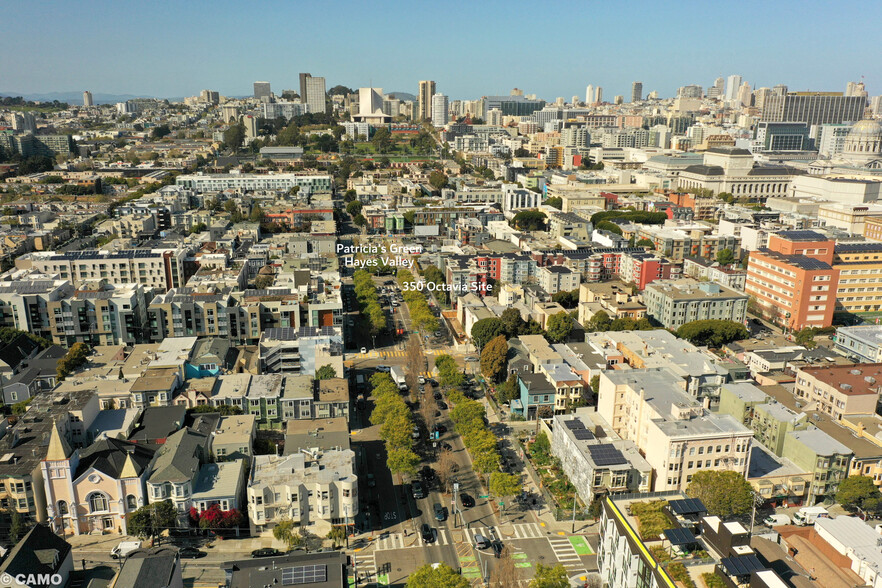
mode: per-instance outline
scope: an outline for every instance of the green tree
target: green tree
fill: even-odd
[[[419,568],[408,577],[406,588],[468,588],[472,585],[467,579],[457,573],[444,562],[438,565],[426,564]]]
[[[27,533],[27,525],[24,518],[15,507],[10,510],[10,521],[9,540],[14,544]]]
[[[708,509],[709,514],[722,517],[740,516],[750,512],[753,502],[753,492],[752,487],[742,475],[734,471],[708,470],[702,470],[695,473],[686,491],[688,496],[700,499]]]
[[[400,483],[402,476],[412,476],[416,475],[418,466],[420,462],[420,457],[409,448],[401,447],[395,448],[388,452],[387,465],[391,473],[398,475]],[[408,428],[408,435],[410,431]]]
[[[353,217],[360,214],[362,210],[363,206],[361,202],[357,200],[353,200],[346,205],[346,210],[349,215]]]
[[[646,238],[642,238],[637,241],[635,245],[638,247],[646,247],[654,250],[655,246],[654,242]]]
[[[552,295],[552,301],[558,303],[563,307],[569,309],[575,308],[578,304],[579,300],[579,290],[576,289],[571,291],[561,291]]]
[[[499,335],[488,342],[482,349],[480,359],[480,367],[483,374],[489,379],[496,382],[505,374],[507,361],[508,345],[505,335]]]
[[[294,523],[291,519],[285,518],[278,522],[273,529],[273,535],[277,540],[282,541],[287,545],[289,550],[294,548],[303,544],[304,539],[302,535],[298,530]]]
[[[359,214],[354,217],[352,223],[359,227],[364,227],[367,223],[367,222],[364,216],[360,214]]]
[[[177,511],[171,499],[165,501],[148,504],[141,507],[128,515],[128,533],[144,539],[156,536],[168,528],[176,526],[177,520]]]
[[[677,337],[685,339],[697,346],[709,346],[717,348],[733,341],[746,339],[749,335],[747,328],[740,322],[726,320],[700,320],[683,324],[676,332]]]
[[[90,350],[86,343],[78,342],[73,344],[66,354],[57,364],[57,379],[62,380],[82,365],[86,363]]]
[[[200,405],[187,409],[187,414],[212,413],[217,413],[222,416],[241,415],[242,411],[241,407],[232,405],[220,404],[216,406],[208,405]]]
[[[448,177],[442,172],[438,170],[435,170],[430,173],[429,178],[429,182],[435,191],[439,191],[444,188],[448,186]]]
[[[379,127],[374,134],[371,141],[375,151],[382,154],[388,152],[392,146],[392,138],[391,133],[387,127]]]
[[[504,333],[504,329],[502,321],[497,318],[486,318],[475,322],[471,330],[471,337],[476,347],[480,350],[492,339]]]
[[[795,340],[798,344],[810,349],[816,348],[817,344],[814,340],[816,333],[816,329],[811,327],[807,327],[800,330],[795,336]]]
[[[882,504],[882,495],[874,482],[872,477],[856,475],[848,477],[839,484],[835,497],[836,501],[847,510],[854,512],[860,509],[865,512],[877,512]]]
[[[335,368],[330,364],[326,364],[317,369],[315,375],[315,380],[324,380],[338,377]]]
[[[410,410],[404,411],[395,411],[387,416],[380,429],[379,436],[385,441],[387,449],[399,449],[397,448],[411,449],[413,445],[413,440],[411,435],[413,423]]]
[[[252,222],[261,222],[263,219],[263,213],[262,209],[258,204],[252,207],[251,212],[248,219]]]
[[[514,399],[519,397],[519,393],[517,375],[512,373],[508,378],[508,379],[497,387],[497,400],[501,403],[507,403]]]
[[[326,537],[332,541],[333,547],[335,550],[337,546],[342,544],[345,540],[346,536],[346,529],[342,526],[336,525],[331,528]]]
[[[499,498],[513,497],[521,493],[523,489],[521,477],[519,474],[510,474],[502,472],[493,472],[490,476],[489,488],[491,493]]]
[[[736,261],[732,250],[727,248],[718,251],[716,255],[716,261],[721,265],[730,265]]]
[[[501,315],[499,320],[501,321],[505,335],[509,338],[517,337],[522,331],[526,325],[520,314],[519,310],[512,308],[507,308]]]
[[[546,199],[544,203],[545,205],[553,207],[559,209],[557,210],[562,210],[563,201],[561,197],[551,197]]]
[[[32,397],[22,401],[18,402],[12,405],[12,411],[13,415],[20,417],[26,413],[29,406],[33,399]]]
[[[523,210],[514,215],[510,223],[513,228],[524,231],[528,231],[545,230],[546,216],[543,212],[536,210]]]
[[[561,343],[567,340],[573,328],[573,322],[570,316],[566,312],[562,311],[549,317],[546,330],[548,339],[554,343]]]
[[[171,132],[170,128],[165,124],[153,128],[151,132],[151,137],[154,141],[162,138],[170,134]]]
[[[624,234],[620,226],[612,222],[608,221],[601,221],[594,227],[599,230],[604,230],[615,234],[621,236]]]
[[[245,137],[245,128],[243,124],[234,124],[223,133],[223,146],[237,153],[243,142]]]
[[[612,322],[607,312],[603,310],[600,310],[593,315],[589,320],[586,328],[592,332],[605,332],[609,330]]]
[[[535,574],[529,585],[529,588],[569,588],[570,584],[568,579],[567,572],[562,564],[558,564],[554,566],[546,566],[541,563],[537,563]]]

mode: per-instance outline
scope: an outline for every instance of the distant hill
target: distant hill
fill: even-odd
[[[416,101],[417,97],[411,93],[403,92],[399,92],[395,91],[397,92],[392,92],[386,93],[386,96],[404,101]]]
[[[83,96],[81,91],[77,92],[73,91],[63,92],[39,93],[26,93],[2,91],[0,97],[16,97],[20,96],[26,100],[44,102],[51,102],[55,100],[73,105],[82,104]],[[93,101],[97,104],[102,104],[115,103],[137,98],[156,98],[153,96],[136,95],[126,94],[115,94],[93,93]],[[179,98],[170,98],[170,100],[182,100]]]

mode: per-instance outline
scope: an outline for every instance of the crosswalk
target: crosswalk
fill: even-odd
[[[442,528],[437,529],[436,540],[431,544],[442,545],[448,545],[456,543],[463,543],[474,544],[476,534],[485,537],[494,537],[504,541],[520,539],[542,538],[546,535],[536,523],[521,523],[512,525],[501,525],[497,527],[477,527],[453,530]],[[374,547],[376,551],[422,547],[426,544],[419,533],[392,533],[379,537],[375,542]]]
[[[352,555],[354,562],[354,570],[357,574],[359,578],[369,578],[376,582],[377,578],[377,569],[375,556],[371,553],[355,553]]]
[[[550,536],[548,540],[557,559],[568,571],[572,572],[584,570],[585,567],[568,537],[562,536]]]

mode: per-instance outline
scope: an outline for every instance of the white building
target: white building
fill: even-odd
[[[434,126],[439,127],[447,125],[449,120],[448,103],[448,97],[440,93],[435,93],[432,98],[432,122]]]
[[[217,192],[225,190],[251,191],[264,190],[281,190],[286,191],[295,186],[300,188],[300,194],[330,193],[332,188],[332,177],[328,175],[304,175],[293,173],[265,174],[200,174],[181,175],[176,178],[176,185],[191,189],[197,192]]]
[[[540,286],[549,294],[555,294],[559,292],[576,290],[579,286],[580,278],[580,274],[569,269],[561,265],[552,265],[537,269],[537,275]]]

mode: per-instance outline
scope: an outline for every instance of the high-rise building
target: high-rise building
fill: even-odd
[[[622,95],[616,95],[614,98],[614,103],[618,105],[619,104],[623,104],[624,102],[624,96]]]
[[[202,90],[200,94],[200,102],[210,104],[215,104],[215,105],[219,103],[219,92],[215,91],[207,90]]]
[[[768,121],[793,122],[803,122],[810,126],[814,125],[835,124],[846,122],[855,122],[862,119],[866,105],[866,98],[862,96],[845,96],[840,92],[797,92],[780,95],[775,93],[776,87],[772,95],[766,98],[762,114],[762,120]]]
[[[738,100],[742,106],[746,107],[751,105],[751,99],[752,97],[750,83],[744,82],[739,89],[738,96]]]
[[[327,110],[326,100],[325,77],[315,77],[308,73],[300,73],[300,97],[301,103],[308,105],[308,111],[312,113],[325,113]]]
[[[863,82],[848,82],[845,96],[860,96],[867,97],[868,95]]]
[[[431,116],[431,101],[436,92],[436,85],[435,81],[425,80],[419,82],[417,120],[428,120]]]
[[[440,93],[435,93],[432,98],[432,116],[431,116],[434,126],[438,127],[447,125],[449,116],[448,111],[448,97]]]
[[[636,81],[632,83],[631,100],[632,103],[642,101],[643,93],[643,86],[642,82]]]
[[[14,131],[36,133],[37,128],[35,116],[27,111],[22,113],[13,113],[11,116],[11,125]]]
[[[683,98],[701,98],[703,93],[703,88],[699,85],[693,85],[695,84],[681,87],[678,90],[678,97]]]
[[[774,95],[783,96],[788,93],[788,87],[782,84],[778,84],[772,88],[772,92]]]
[[[878,116],[882,115],[882,95],[873,97],[870,101],[870,106],[874,115],[874,116]]]
[[[758,88],[754,91],[753,96],[754,98],[753,103],[757,108],[761,109],[765,106],[765,101],[772,93],[772,89],[765,87],[761,88]]]
[[[93,96],[91,92],[87,90],[83,92],[83,103],[85,107],[90,107],[94,105],[93,98]]]
[[[595,100],[595,91],[594,86],[589,84],[586,89],[586,99],[585,101],[587,105],[592,105]]]
[[[258,100],[269,100],[271,96],[271,87],[270,82],[259,81],[253,83],[254,98]]]
[[[513,88],[510,94],[512,96],[524,96],[524,92],[523,90],[518,88]]]
[[[735,74],[728,76],[728,79],[725,94],[725,100],[730,101],[738,99],[738,95],[742,82],[742,76]]]
[[[598,86],[596,90],[595,102],[599,104],[600,103],[602,103],[603,95],[603,88],[599,86]]]
[[[241,118],[241,122],[245,128],[245,132],[246,138],[251,139],[256,138],[258,133],[257,118],[253,116],[249,115],[243,115]]]
[[[571,103],[574,107],[575,106],[577,105],[579,101],[578,96],[574,95],[572,97]]]

